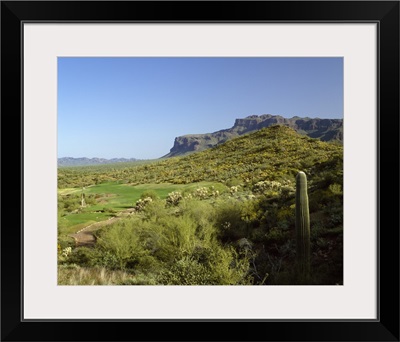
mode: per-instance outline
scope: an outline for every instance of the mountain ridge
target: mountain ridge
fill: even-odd
[[[211,133],[197,134],[189,134],[175,137],[174,144],[169,153],[162,157],[163,158],[186,155],[187,154],[204,150],[225,142],[240,135],[253,132],[265,127],[269,127],[273,125],[283,125],[292,128],[301,134],[324,141],[330,141],[334,140],[343,143],[343,119],[327,119],[303,117],[295,116],[291,118],[285,118],[281,115],[263,114],[261,115],[251,115],[244,118],[239,118],[235,120],[234,125],[230,128],[219,130]]]
[[[108,164],[119,163],[137,161],[140,159],[132,158],[114,158],[108,159],[104,158],[100,158],[94,157],[96,158],[78,157],[79,158],[71,157],[61,157],[63,158],[58,158],[57,162],[59,167],[76,166],[82,166],[97,165]]]

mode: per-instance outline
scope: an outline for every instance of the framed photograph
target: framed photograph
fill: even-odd
[[[399,1],[259,1],[255,2],[215,1],[76,1],[3,1],[1,5],[2,65],[2,110],[1,339],[5,341],[203,341],[399,341],[399,222],[398,218],[399,96]]]

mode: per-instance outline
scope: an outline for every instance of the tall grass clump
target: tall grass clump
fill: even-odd
[[[121,284],[125,282],[132,282],[134,278],[133,275],[123,271],[115,271],[102,267],[89,268],[83,267],[78,266],[73,264],[74,265],[62,265],[58,267],[58,285],[116,285]]]

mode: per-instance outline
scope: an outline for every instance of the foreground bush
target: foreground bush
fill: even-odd
[[[252,280],[248,277],[249,271],[249,262],[244,256],[239,256],[232,247],[222,245],[217,238],[217,231],[215,215],[215,210],[212,205],[200,200],[182,201],[179,207],[161,207],[157,201],[146,206],[142,213],[118,222],[105,228],[98,234],[96,249],[80,248],[71,256],[71,260],[88,267],[105,267],[111,270],[120,270],[136,274],[147,275],[154,283],[168,285],[222,285],[249,284]]]

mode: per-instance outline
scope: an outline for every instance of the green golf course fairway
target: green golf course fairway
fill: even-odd
[[[123,211],[134,207],[135,203],[145,191],[154,191],[161,199],[165,199],[172,191],[181,191],[179,192],[192,191],[201,187],[209,187],[214,186],[216,190],[222,191],[226,186],[220,183],[214,182],[203,182],[179,185],[166,183],[162,184],[143,184],[137,185],[125,184],[118,182],[111,182],[91,186],[84,188],[77,188],[59,189],[58,194],[65,197],[69,194],[79,194],[83,192],[86,196],[91,195],[95,195],[97,204],[85,207],[78,212],[68,214],[60,218],[63,227],[66,233],[73,233],[84,227],[93,223],[103,221],[117,215]]]

